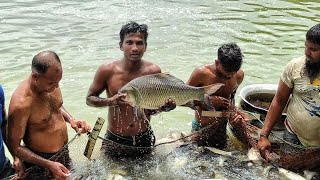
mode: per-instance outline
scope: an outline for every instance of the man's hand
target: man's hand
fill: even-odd
[[[231,103],[229,102],[231,101],[223,97],[217,96],[208,96],[209,100],[213,106],[215,110],[227,110],[229,107]]]
[[[73,123],[70,123],[72,128],[78,133],[85,133],[90,131],[91,129],[91,128],[85,121],[81,120],[74,120]]]
[[[267,137],[262,136],[261,135],[257,145],[258,148],[262,157],[268,162],[269,160],[268,155],[271,151],[271,143]]]
[[[239,124],[244,120],[244,115],[240,112],[236,112],[233,116],[229,121],[230,125],[233,127],[235,127]]]
[[[167,112],[172,110],[176,108],[176,104],[175,101],[170,98],[169,98],[165,100],[165,103],[163,107],[162,105],[159,109],[160,112],[164,111]]]
[[[209,96],[209,98],[211,102],[212,103],[214,108],[217,110],[227,110],[229,108],[230,104],[230,100],[227,99],[223,97],[217,96]]]
[[[13,165],[12,165],[16,172],[16,174],[19,176],[16,178],[24,178],[26,174],[25,173],[25,168],[22,162],[19,158],[15,157],[14,160]]]
[[[126,98],[127,94],[124,94],[118,93],[113,96],[109,98],[108,97],[109,106],[118,106],[116,105],[127,103],[123,100]]]
[[[62,180],[67,179],[70,174],[69,170],[62,164],[58,162],[53,162],[53,160],[50,164],[49,169],[54,177],[55,179],[60,180],[60,179]]]

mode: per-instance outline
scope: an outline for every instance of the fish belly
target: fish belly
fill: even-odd
[[[181,88],[176,87],[172,88],[166,86],[164,87],[160,87],[147,90],[144,90],[141,94],[141,99],[139,105],[140,108],[151,109],[158,109],[165,104],[165,100],[169,98],[170,98],[175,101],[176,105],[178,106],[183,105],[192,100],[201,100],[202,95],[203,97],[203,92],[199,89],[193,88],[189,88],[179,87]]]

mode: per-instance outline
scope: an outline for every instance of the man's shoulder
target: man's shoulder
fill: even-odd
[[[202,65],[195,68],[194,71],[197,75],[203,76],[212,75],[212,66],[214,65],[210,64],[205,64],[207,65]]]
[[[298,57],[293,59],[288,62],[285,68],[286,69],[294,69],[298,68],[299,70],[303,65],[304,67],[305,60],[305,56],[300,56],[302,57]]]
[[[98,69],[97,68],[97,73],[101,75],[105,75],[109,73],[111,73],[118,69],[119,69],[120,61],[121,60],[112,60],[114,61],[103,63],[105,64],[100,65]]]
[[[241,69],[239,69],[236,73],[236,77],[239,78],[243,78],[244,76],[244,71]]]
[[[304,64],[306,57],[304,56],[299,56],[301,57],[294,58],[287,63],[289,64]]]
[[[235,76],[235,80],[236,78],[237,85],[240,85],[242,82],[244,78],[244,71],[241,69],[240,69],[236,72]]]
[[[33,96],[33,95],[28,85],[22,84],[14,91],[14,92],[11,98],[10,103],[10,107],[13,108],[17,109],[24,108],[22,109],[31,107]],[[24,81],[23,83],[25,83]]]
[[[12,97],[10,102],[9,107],[8,114],[10,118],[13,115],[25,115],[30,114],[27,112],[31,112],[32,106],[32,101],[29,97],[23,98],[16,98]]]
[[[150,72],[150,74],[154,73],[158,73],[162,71],[161,70],[160,66],[159,66],[156,64],[152,62],[147,60],[143,60],[143,68],[147,68]]]
[[[14,104],[17,107],[26,107],[31,106],[33,100],[31,99],[33,99],[31,95],[25,94],[19,94],[19,92],[15,92],[12,96],[11,99],[10,104]]]
[[[212,82],[215,78],[215,74],[213,72],[212,65],[208,64],[206,65],[202,65],[195,68],[191,74],[189,80],[188,79],[188,84],[194,86],[201,86],[208,85],[214,83]]]
[[[144,66],[159,66],[157,64],[149,60],[143,60]]]
[[[99,69],[111,69],[117,66],[119,66],[119,65],[121,61],[119,60],[113,60],[106,62],[100,65]]]

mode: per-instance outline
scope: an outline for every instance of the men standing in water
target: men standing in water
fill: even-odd
[[[3,89],[1,85],[0,86],[0,109],[1,107],[0,116],[0,126],[1,124],[0,132],[0,179],[2,179],[14,174],[15,171],[14,170],[9,160],[5,155],[4,143],[7,144],[7,117],[5,107],[5,98]]]
[[[66,179],[68,175],[69,171],[66,167],[69,163],[70,159],[68,155],[68,150],[65,146],[68,141],[68,136],[66,122],[69,122],[72,128],[78,132],[81,128],[81,133],[85,133],[91,129],[84,121],[74,119],[66,110],[63,106],[63,102],[59,83],[62,78],[62,68],[60,60],[57,54],[51,51],[44,51],[33,57],[32,64],[32,72],[18,87],[13,94],[10,102],[8,115],[9,149],[13,155],[19,158],[23,163],[28,173],[30,169],[38,171],[30,171],[28,175],[27,179],[32,179],[36,175],[30,173],[39,173],[46,178],[52,174],[55,179]],[[52,161],[51,156],[57,157],[56,161]],[[21,139],[24,143],[24,146],[21,145]]]
[[[147,47],[147,36],[148,38],[147,26],[143,24],[140,25],[135,22],[130,22],[130,23],[123,25],[120,31],[120,39],[119,46],[124,55],[122,59],[101,65],[97,71],[93,81],[88,91],[87,98],[87,104],[94,107],[108,107],[108,129],[105,135],[105,141],[103,141],[102,149],[107,154],[113,156],[138,156],[152,152],[151,149],[155,142],[155,138],[152,130],[150,126],[150,116],[156,112],[145,109],[143,113],[138,109],[132,107],[128,104],[124,104],[122,101],[126,94],[118,94],[118,92],[125,84],[138,77],[151,74],[160,73],[161,71],[160,67],[148,61],[142,59]],[[168,99],[160,110],[164,110],[163,106],[167,110],[175,109],[175,103],[170,99]],[[106,89],[107,98],[102,98],[98,96]],[[145,116],[140,116],[137,114],[145,114]]]
[[[302,145],[307,147],[314,146],[320,146],[320,76],[320,24],[317,24],[310,29],[306,34],[305,49],[305,56],[293,59],[287,65],[281,76],[276,94],[272,102],[265,120],[265,123],[261,131],[258,147],[262,156],[267,159],[266,153],[271,150],[271,144],[268,137],[275,124],[280,118],[282,112],[288,101],[287,117],[285,121],[286,130],[283,138],[291,143]],[[288,102],[290,95],[293,98]]]
[[[241,83],[244,77],[244,72],[240,69],[242,64],[242,60],[243,56],[240,49],[237,45],[233,43],[223,44],[218,50],[217,54],[217,58],[214,63],[209,64],[201,66],[195,69],[192,73],[187,83],[192,86],[200,87],[201,86],[205,86],[216,83],[221,83],[225,84],[213,95],[208,97],[211,101],[213,106],[216,111],[224,111],[228,109],[234,109],[234,98],[236,91],[238,87]],[[195,138],[199,145],[209,146],[224,147],[226,144],[226,131],[227,117],[206,117],[201,115],[203,111],[207,110],[204,106],[196,102],[195,103],[196,107],[195,118],[192,123],[192,132],[198,131],[207,126],[212,124],[212,128],[206,128],[205,131],[200,131]]]

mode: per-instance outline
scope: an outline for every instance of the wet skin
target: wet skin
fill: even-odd
[[[210,96],[210,100],[216,110],[219,111],[227,110],[229,107],[234,105],[234,99],[233,97],[238,87],[241,83],[244,77],[244,73],[241,69],[236,72],[229,72],[224,70],[220,63],[216,59],[215,63],[209,64],[196,68],[191,75],[187,83],[189,85],[198,87],[205,86],[216,83],[221,83],[226,84],[220,88],[217,92]],[[196,106],[195,119],[203,125],[207,125],[214,121],[217,118],[201,116],[200,115],[205,108],[200,105]]]
[[[82,128],[82,133],[89,131],[90,127],[83,121],[73,119],[69,113],[64,109],[61,92],[59,86],[59,82],[62,77],[62,69],[61,64],[53,60],[54,62],[48,69],[45,74],[39,74],[32,72],[31,75],[20,84],[13,94],[10,102],[8,115],[9,149],[17,158],[14,164],[19,176],[23,171],[20,159],[49,169],[56,179],[65,179],[68,175],[69,171],[65,166],[60,163],[51,161],[43,158],[35,154],[34,152],[48,153],[55,153],[63,148],[63,147],[68,141],[66,122],[70,123],[71,127],[77,131],[79,127]],[[51,53],[45,52],[40,55],[49,61],[55,58]],[[23,139],[25,146],[20,144]]]
[[[93,81],[89,89],[87,96],[87,104],[96,107],[103,107],[108,106],[109,113],[108,114],[108,129],[113,133],[123,136],[133,136],[145,132],[150,125],[150,111],[147,110],[145,114],[146,118],[136,116],[135,113],[134,108],[128,104],[124,103],[122,99],[126,96],[124,95],[119,95],[118,92],[125,84],[138,77],[145,75],[159,73],[161,72],[160,67],[150,62],[141,59],[147,47],[143,35],[139,33],[126,34],[122,43],[119,43],[120,49],[124,55],[122,59],[113,61],[113,62],[101,65],[97,71]],[[98,96],[105,90],[108,98],[102,98]],[[165,103],[175,106],[171,99]]]

